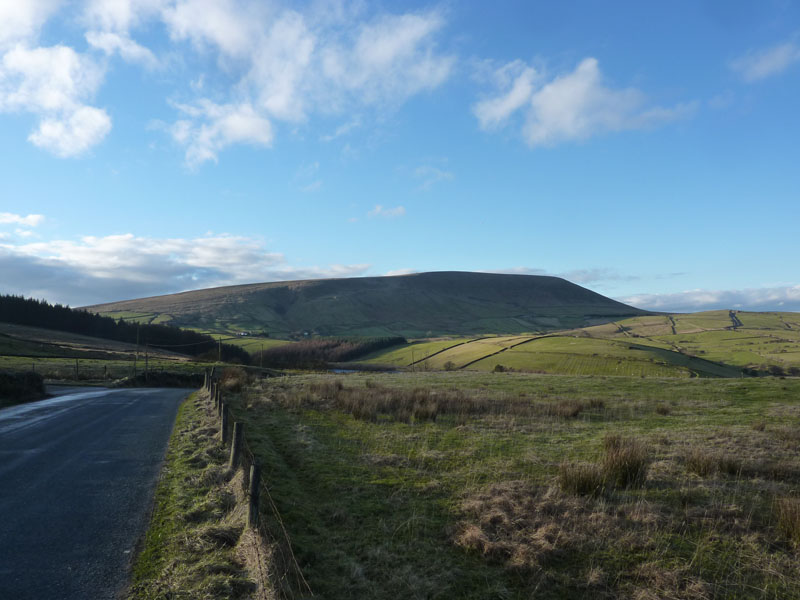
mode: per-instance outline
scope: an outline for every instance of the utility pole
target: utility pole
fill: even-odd
[[[134,361],[134,377],[138,376],[137,375],[137,365],[139,350],[139,341],[140,327],[140,323],[137,322],[136,350]]]
[[[148,347],[146,343],[145,345],[145,381],[149,380],[148,379]]]
[[[220,337],[218,339],[218,362],[222,362],[221,355],[221,343],[222,339],[221,334]]]

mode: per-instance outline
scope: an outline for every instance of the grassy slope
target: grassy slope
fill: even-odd
[[[577,327],[645,313],[555,277],[444,272],[392,277],[376,277],[267,283],[196,291],[88,307],[97,312],[142,319],[173,317],[173,324],[221,332],[268,331],[273,338],[310,330],[322,335],[373,335],[399,334],[408,337],[429,337],[437,335],[471,335],[485,333],[518,333]]]
[[[667,376],[680,377],[701,376],[740,377],[742,368],[760,368],[765,371],[771,364],[785,368],[800,367],[800,315],[793,313],[736,313],[742,324],[734,326],[728,310],[684,315],[654,315],[631,318],[595,326],[541,336],[509,336],[472,340],[468,338],[429,342],[421,341],[388,351],[379,352],[357,362],[409,367],[414,356],[417,369],[443,369],[448,362],[458,369],[491,370],[499,364],[516,370],[557,374],[587,375]]]
[[[643,345],[672,348],[690,355],[738,367],[765,368],[770,365],[778,365],[787,368],[800,365],[800,316],[796,313],[759,313],[737,312],[736,316],[743,325],[734,327],[728,311],[712,311],[708,312],[671,316],[676,333],[671,333],[670,316],[625,319],[617,324],[624,330],[614,330],[609,326],[586,328],[582,332],[589,336],[613,339],[627,339]]]
[[[0,368],[15,371],[31,370],[40,373],[47,378],[92,381],[125,377],[133,374],[134,366],[140,374],[145,369],[145,354],[143,349],[139,348],[139,358],[135,361],[137,345],[46,329],[0,323]],[[151,348],[148,351],[148,368],[154,371],[163,370],[182,372],[196,372],[205,366],[191,361],[187,356]],[[74,376],[77,363],[78,377]]]
[[[603,378],[583,378],[457,372],[334,377],[309,376],[267,381],[235,407],[237,418],[246,421],[250,443],[265,465],[265,474],[310,587],[322,598],[352,597],[388,600],[400,597],[484,599],[592,597],[683,598],[800,598],[795,555],[775,513],[776,498],[792,497],[800,491],[800,464],[797,460],[800,381]],[[611,432],[642,441],[652,461],[644,488],[613,488],[598,498],[571,495],[558,489],[559,465],[566,460],[596,461],[602,453],[602,439]],[[436,422],[410,422],[392,412],[391,399],[415,388],[433,399],[459,393],[478,402],[476,415],[440,413]],[[376,421],[360,420],[333,406],[359,392],[390,403]],[[693,452],[713,458],[728,457],[725,469],[697,473],[686,457]]]

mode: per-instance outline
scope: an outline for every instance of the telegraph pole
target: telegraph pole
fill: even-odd
[[[139,345],[140,323],[137,322],[137,330],[136,345],[136,349],[134,361],[134,377],[138,376],[137,375],[137,365],[139,350]]]

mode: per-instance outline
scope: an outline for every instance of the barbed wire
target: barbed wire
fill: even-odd
[[[259,518],[256,529],[260,537],[264,540],[277,540],[273,547],[273,552],[277,552],[281,558],[280,563],[284,566],[282,574],[275,573],[278,579],[285,584],[282,588],[289,587],[286,591],[293,597],[289,580],[290,572],[294,575],[296,588],[304,589],[310,596],[315,596],[301,569],[293,550],[291,539],[279,510],[265,481],[262,478],[259,482],[260,495],[267,499],[272,518],[278,525],[280,530],[279,535],[275,535],[267,526],[263,518]],[[246,432],[242,432],[240,461],[243,471],[243,484],[245,492],[249,494],[250,480],[250,467],[257,463],[256,456],[248,442]],[[261,555],[260,540],[255,540],[257,558],[259,565],[259,575],[262,579],[262,590],[264,598],[268,598],[263,582],[269,581],[267,559]],[[226,431],[226,439],[232,439],[232,434],[227,433],[234,428],[232,412],[229,408]],[[283,538],[283,543],[277,541],[278,536]],[[277,566],[276,562],[272,559],[271,564]],[[213,400],[213,396],[209,395],[209,400]],[[273,584],[279,583],[275,580]]]

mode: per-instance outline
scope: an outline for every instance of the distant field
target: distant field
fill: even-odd
[[[800,375],[800,315],[793,313],[735,313],[737,324],[728,311],[712,311],[685,315],[657,315],[636,317],[615,322],[550,334],[423,341],[373,354],[361,362],[407,368],[439,370],[443,369],[492,370],[498,365],[520,371],[573,375],[618,375],[644,377],[716,377],[740,377],[744,368],[765,372],[777,367],[791,375],[794,367]]]
[[[459,372],[298,376],[261,381],[242,395],[227,396],[236,419],[245,423],[249,447],[263,466],[273,504],[262,506],[269,526],[288,533],[296,560],[315,597],[346,597],[391,600],[398,598],[525,599],[598,598],[738,598],[767,599],[800,598],[796,551],[800,544],[800,434],[800,381],[788,379],[674,379],[619,377],[575,377]],[[531,344],[568,345],[568,340],[547,338]],[[280,582],[302,596],[299,579]]]

